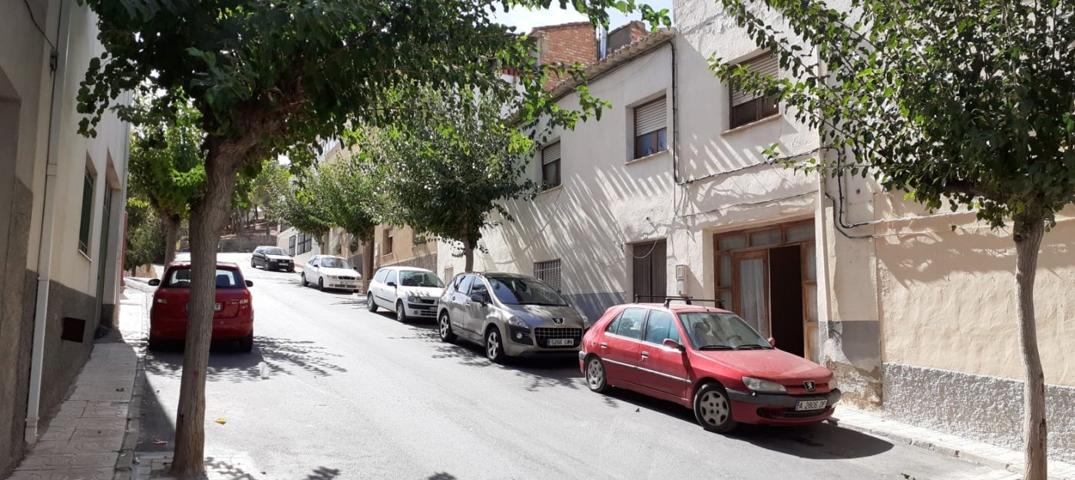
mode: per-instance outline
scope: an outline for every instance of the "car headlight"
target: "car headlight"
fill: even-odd
[[[785,393],[786,391],[784,386],[771,381],[750,377],[742,377],[743,382],[751,391],[766,393]]]
[[[525,328],[529,328],[529,325],[518,317],[514,316],[508,317],[507,323],[510,325]]]
[[[406,294],[406,298],[410,301],[414,302],[420,300],[420,296],[414,292],[407,292]]]

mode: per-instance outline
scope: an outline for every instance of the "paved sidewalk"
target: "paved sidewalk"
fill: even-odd
[[[1004,448],[904,423],[886,418],[881,415],[856,409],[848,406],[840,406],[834,416],[843,427],[886,438],[898,442],[930,450],[940,454],[964,459],[979,464],[992,467],[1009,472],[1008,476],[997,477],[999,479],[1020,479],[1023,469],[1023,453]],[[1075,480],[1075,465],[1057,461],[1049,461],[1049,479]]]
[[[89,359],[76,379],[72,393],[62,404],[59,411],[48,424],[40,438],[11,476],[9,480],[112,480],[121,452],[127,428],[138,358],[134,345],[120,340],[115,333],[111,338],[96,343]],[[138,317],[145,315],[145,293],[127,289],[121,302],[120,315]]]

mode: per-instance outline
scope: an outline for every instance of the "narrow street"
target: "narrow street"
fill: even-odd
[[[954,479],[989,478],[993,470],[826,424],[808,428],[744,427],[725,437],[700,429],[687,409],[618,390],[605,397],[588,391],[574,361],[524,361],[502,366],[489,363],[477,348],[440,343],[431,323],[399,324],[389,312],[368,313],[363,300],[350,294],[323,292],[299,286],[297,274],[250,270],[248,254],[224,254],[221,258],[239,263],[253,286],[256,346],[251,354],[235,353],[225,344],[211,355],[208,389],[206,454],[213,469],[229,472],[235,478],[324,479],[336,478],[465,479],[490,478],[697,478]],[[183,354],[177,350],[148,353],[139,452],[170,451]]]

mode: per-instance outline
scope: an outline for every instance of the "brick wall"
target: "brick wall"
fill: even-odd
[[[556,63],[564,63],[568,65],[579,63],[588,65],[597,61],[598,47],[594,28],[588,21],[572,23],[535,28],[531,34],[538,42],[540,63],[544,65]],[[550,76],[545,85],[546,90],[561,82],[562,78]]]
[[[608,34],[607,55],[638,40],[645,36],[647,33],[645,26],[641,21],[636,20],[615,29]]]

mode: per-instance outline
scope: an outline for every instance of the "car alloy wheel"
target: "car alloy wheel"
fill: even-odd
[[[736,424],[731,415],[731,404],[723,388],[714,383],[708,383],[701,386],[695,394],[694,411],[697,421],[707,430],[720,433],[728,432],[735,428]]]
[[[438,320],[438,332],[441,340],[450,343],[454,341],[456,337],[451,329],[450,318],[446,311],[442,312]]]
[[[504,360],[505,356],[500,333],[498,329],[494,326],[487,331],[485,338],[485,350],[487,358],[493,362],[500,363]]]
[[[402,323],[406,323],[408,319],[407,318],[404,305],[402,301],[398,301],[396,307],[396,320]]]
[[[588,360],[586,366],[586,378],[588,387],[593,391],[599,393],[603,393],[608,389],[606,373],[602,361],[596,356],[591,356]]]
[[[369,312],[374,313],[379,309],[374,300],[374,297],[372,293],[367,293],[367,308]]]

